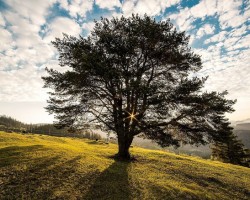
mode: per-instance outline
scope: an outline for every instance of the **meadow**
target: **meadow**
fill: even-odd
[[[93,140],[64,137],[57,137],[42,135],[23,134],[0,132],[0,199],[115,199],[151,199],[221,199],[250,199],[250,170],[249,168],[207,160],[196,157],[175,154],[167,152],[154,150],[148,150],[137,147],[130,148],[135,160],[130,162],[116,160],[112,157],[117,151],[117,145]]]

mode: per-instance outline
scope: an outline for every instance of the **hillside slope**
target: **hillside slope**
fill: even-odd
[[[126,162],[116,161],[110,157],[117,151],[117,146],[113,144],[106,144],[89,140],[69,138],[63,138],[41,135],[25,135],[0,132],[0,199],[250,199],[250,169],[239,166],[204,160],[189,156],[182,156],[160,151],[147,150],[135,147],[131,149],[132,154],[138,159],[133,162]]]

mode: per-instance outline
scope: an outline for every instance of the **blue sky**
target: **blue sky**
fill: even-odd
[[[56,51],[50,42],[56,37],[62,37],[62,32],[76,36],[80,35],[87,36],[94,25],[93,19],[99,20],[101,16],[109,18],[123,16],[130,16],[133,12],[142,15],[146,13],[160,21],[169,18],[178,30],[185,31],[190,35],[190,45],[194,51],[202,56],[203,68],[197,76],[209,76],[204,90],[210,90],[220,91],[229,90],[228,98],[238,100],[234,107],[236,111],[228,116],[231,121],[250,119],[250,0],[121,0],[7,0],[0,0],[0,114],[6,114],[28,123],[45,122],[53,122],[53,116],[49,116],[43,108],[48,98],[47,90],[43,88],[41,77],[46,74],[45,67],[61,70],[56,59]]]

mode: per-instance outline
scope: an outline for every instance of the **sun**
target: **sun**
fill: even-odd
[[[129,118],[130,119],[130,123],[134,120],[138,120],[136,119],[136,115],[138,115],[138,113],[135,113],[134,110],[130,113],[131,112],[126,112],[130,115],[126,118]]]
[[[133,113],[131,113],[130,116],[131,119],[134,119],[135,118],[135,114]]]

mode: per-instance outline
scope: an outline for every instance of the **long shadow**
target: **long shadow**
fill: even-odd
[[[95,178],[94,182],[91,185],[83,199],[89,199],[94,200],[92,199],[99,200],[97,199],[103,200],[107,199],[112,200],[117,200],[121,199],[123,200],[132,199],[131,194],[131,189],[129,184],[128,173],[128,167],[130,163],[129,162],[121,161],[115,161],[115,162],[102,172],[101,173],[95,172],[98,174],[93,175]]]
[[[82,157],[78,156],[71,159],[69,159],[65,162],[60,159],[60,155],[45,155],[48,149],[41,145],[33,145],[29,146],[15,146],[5,147],[0,149],[0,199],[51,199],[55,197],[54,190],[61,187],[65,179],[74,169],[75,163]],[[36,157],[36,153],[38,153],[39,157]],[[35,157],[30,157],[33,155]]]
[[[0,167],[4,167],[10,165],[14,164],[12,163],[17,163],[28,159],[29,158],[25,158],[27,153],[36,151],[45,150],[47,149],[42,146],[44,145],[32,145],[30,146],[13,146],[5,147],[0,149]]]
[[[41,145],[33,145],[31,146],[13,146],[0,149],[0,192],[0,199],[82,199],[132,199],[131,189],[129,183],[128,172],[129,162],[120,161],[116,161],[103,171],[101,171],[95,166],[90,163],[83,164],[84,168],[89,165],[90,169],[85,171],[81,170],[82,163],[78,161],[82,159],[82,155],[78,155],[66,159],[56,153],[54,154],[49,151]],[[30,152],[34,155],[38,153],[39,156],[30,157]]]
[[[4,183],[0,186],[0,190],[2,191],[2,198],[0,194],[0,199],[45,199],[53,195],[53,190],[45,185],[46,182],[51,183],[48,180],[50,176],[47,169],[55,163],[57,162],[58,158],[57,156],[49,158],[44,157],[32,159],[28,164],[27,162],[26,168],[17,169],[14,166],[13,171],[11,166],[7,166],[6,170],[2,170],[2,175],[0,175],[0,179],[2,179]],[[21,159],[19,162],[22,163]]]

